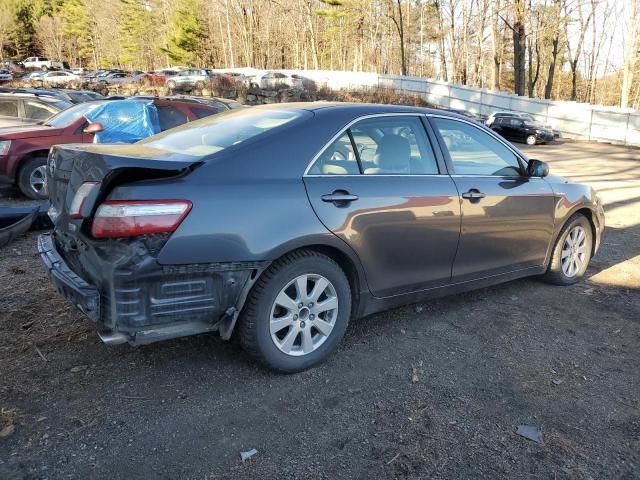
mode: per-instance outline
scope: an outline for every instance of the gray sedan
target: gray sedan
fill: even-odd
[[[403,106],[303,103],[234,110],[173,129],[130,146],[72,145],[53,147],[48,166],[53,234],[39,237],[41,259],[57,289],[96,323],[102,340],[109,344],[128,343],[135,345],[204,332],[217,332],[227,340],[234,334],[250,355],[279,371],[294,372],[310,368],[328,357],[343,336],[350,320],[397,306],[534,275],[559,286],[579,282],[600,244],[605,219],[601,202],[591,187],[548,174],[547,164],[527,157],[483,125],[456,114]]]

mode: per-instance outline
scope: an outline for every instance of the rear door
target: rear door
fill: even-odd
[[[459,191],[462,215],[462,226],[458,250],[453,267],[453,282],[460,282],[518,270],[530,267],[543,265],[554,227],[554,209],[555,201],[553,191],[545,179],[528,177],[524,173],[524,161],[507,145],[473,123],[451,118],[432,116],[430,120],[440,140],[453,178]]]
[[[512,133],[513,140],[518,141],[525,141],[527,135],[524,122],[521,118],[511,118],[509,120]]]
[[[445,284],[450,281],[452,264],[458,241],[460,225],[460,207],[456,188],[452,179],[444,173],[444,164],[434,151],[430,138],[420,115],[386,115],[364,117],[342,132],[321,152],[305,174],[304,181],[310,201],[317,215],[326,227],[349,245],[358,255],[364,267],[367,281],[374,296],[383,297],[416,291]]]
[[[20,102],[18,99],[6,98],[0,98],[0,127],[10,126],[14,126],[23,123],[23,119],[19,117],[21,117],[19,109],[20,107]]]

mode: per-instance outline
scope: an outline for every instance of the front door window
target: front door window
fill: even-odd
[[[459,175],[494,176],[521,176],[522,169],[516,154],[501,142],[477,127],[455,120],[440,118],[434,118],[433,123],[443,139],[450,157],[454,174]]]

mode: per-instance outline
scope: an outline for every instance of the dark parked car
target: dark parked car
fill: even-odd
[[[127,132],[127,136],[119,136],[117,142],[130,142],[150,135],[154,132],[160,132],[206,116],[218,113],[219,109],[208,105],[185,101],[164,99],[160,97],[147,100],[132,99],[128,100],[107,100],[87,102],[70,107],[40,124],[10,128],[0,128],[0,182],[16,184],[26,196],[36,199],[43,199],[47,197],[45,189],[45,165],[50,146],[57,144],[80,143],[93,143],[96,139],[96,134],[106,137],[110,133]],[[138,110],[125,107],[136,101],[154,102],[157,112],[157,125],[150,126],[145,118],[137,115]],[[94,124],[90,125],[86,117],[93,111],[101,113],[93,120]],[[114,108],[98,110],[106,104],[112,105]],[[0,95],[0,112],[2,108],[4,97]],[[139,133],[135,132],[138,127],[143,127]],[[113,141],[107,138],[101,141]],[[72,105],[65,102],[65,107]]]
[[[29,94],[42,97],[50,97],[54,98],[75,104],[93,100],[99,100],[104,98],[104,96],[96,92],[88,90],[82,90],[58,88],[52,88],[48,89],[42,88],[19,88],[15,89],[5,88],[0,88],[0,93]]]
[[[349,320],[396,306],[534,275],[563,286],[579,281],[599,246],[604,224],[603,206],[591,187],[551,176],[545,163],[530,159],[484,126],[454,114],[419,108],[393,106],[310,103],[237,109],[175,129],[128,146],[57,146],[50,153],[48,171],[54,233],[39,237],[39,251],[47,272],[59,291],[96,323],[103,341],[110,344],[129,342],[133,345],[214,330],[227,340],[235,330],[247,352],[274,368],[292,373],[313,366],[328,356],[342,337]]]
[[[516,117],[496,116],[491,124],[490,128],[505,138],[512,141],[523,142],[529,145],[534,145],[538,143],[547,143],[554,140],[554,136],[553,132],[545,127],[541,124]]]

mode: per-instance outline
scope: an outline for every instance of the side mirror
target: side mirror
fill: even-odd
[[[546,177],[549,173],[549,165],[545,162],[539,160],[531,159],[528,164],[527,172],[530,177]]]
[[[104,127],[101,123],[97,122],[93,122],[95,123],[90,123],[84,128],[83,132],[87,134],[96,134],[101,132],[104,131]]]

